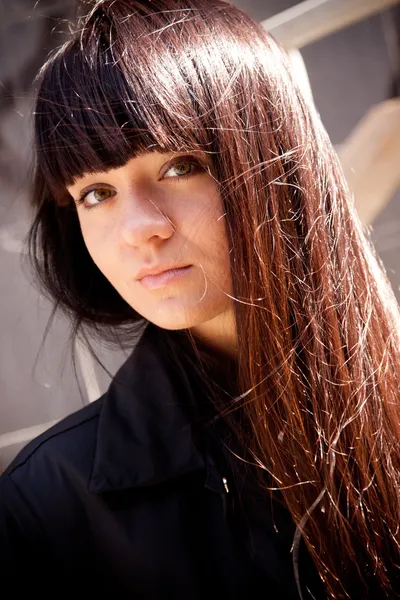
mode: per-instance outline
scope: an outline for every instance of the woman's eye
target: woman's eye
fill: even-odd
[[[100,188],[100,187],[92,190],[83,194],[78,200],[78,204],[85,204],[83,205],[88,208],[100,204],[111,197],[115,195],[115,191],[107,188]]]
[[[191,160],[180,160],[171,165],[167,170],[164,175],[164,177],[169,178],[174,178],[181,179],[193,175],[197,169],[201,169],[201,165],[195,159]],[[171,172],[173,174],[167,174]]]
[[[199,161],[194,158],[187,158],[178,160],[169,166],[162,178],[174,179],[177,181],[184,179],[193,175],[200,171],[205,171],[205,168],[201,165]],[[83,192],[77,201],[77,205],[83,205],[83,207],[89,209],[101,204],[108,200],[112,197],[116,195],[116,190],[98,186],[91,190]]]

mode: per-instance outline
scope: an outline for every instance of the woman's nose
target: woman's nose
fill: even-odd
[[[132,246],[137,247],[143,246],[150,241],[165,240],[171,237],[175,231],[172,223],[168,217],[163,213],[157,205],[157,202],[148,197],[143,199],[135,198],[131,195],[126,201],[121,215],[120,228],[120,234],[122,243]]]

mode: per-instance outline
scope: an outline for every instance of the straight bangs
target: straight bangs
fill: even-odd
[[[203,150],[208,145],[195,97],[199,95],[199,78],[194,67],[190,73],[179,66],[166,42],[159,41],[155,52],[153,36],[149,42],[149,32],[139,31],[143,27],[153,30],[155,25],[144,19],[137,19],[137,27],[127,27],[115,11],[110,16],[100,7],[87,17],[82,29],[50,58],[38,75],[38,91],[35,114],[35,154],[38,168],[55,200],[65,198],[65,188],[84,173],[102,172],[119,167],[140,154],[153,151],[168,152]],[[142,35],[148,42],[139,42]]]

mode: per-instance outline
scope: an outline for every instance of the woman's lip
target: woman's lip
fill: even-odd
[[[149,275],[145,276],[139,280],[141,284],[145,287],[150,290],[157,289],[165,286],[173,282],[186,274],[192,265],[190,265],[185,267],[167,270],[155,275]]]

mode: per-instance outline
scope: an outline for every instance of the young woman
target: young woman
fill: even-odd
[[[0,478],[0,574],[16,588],[45,595],[86,593],[148,599],[259,598],[394,598],[398,592],[400,489],[399,310],[383,268],[358,219],[334,151],[314,109],[306,103],[292,77],[286,55],[268,33],[237,8],[218,0],[102,0],[86,4],[69,41],[50,58],[40,72],[35,117],[34,219],[29,238],[32,260],[44,290],[71,319],[74,333],[84,335],[91,328],[97,335],[130,345],[132,352],[103,397],[58,424],[24,449]]]

